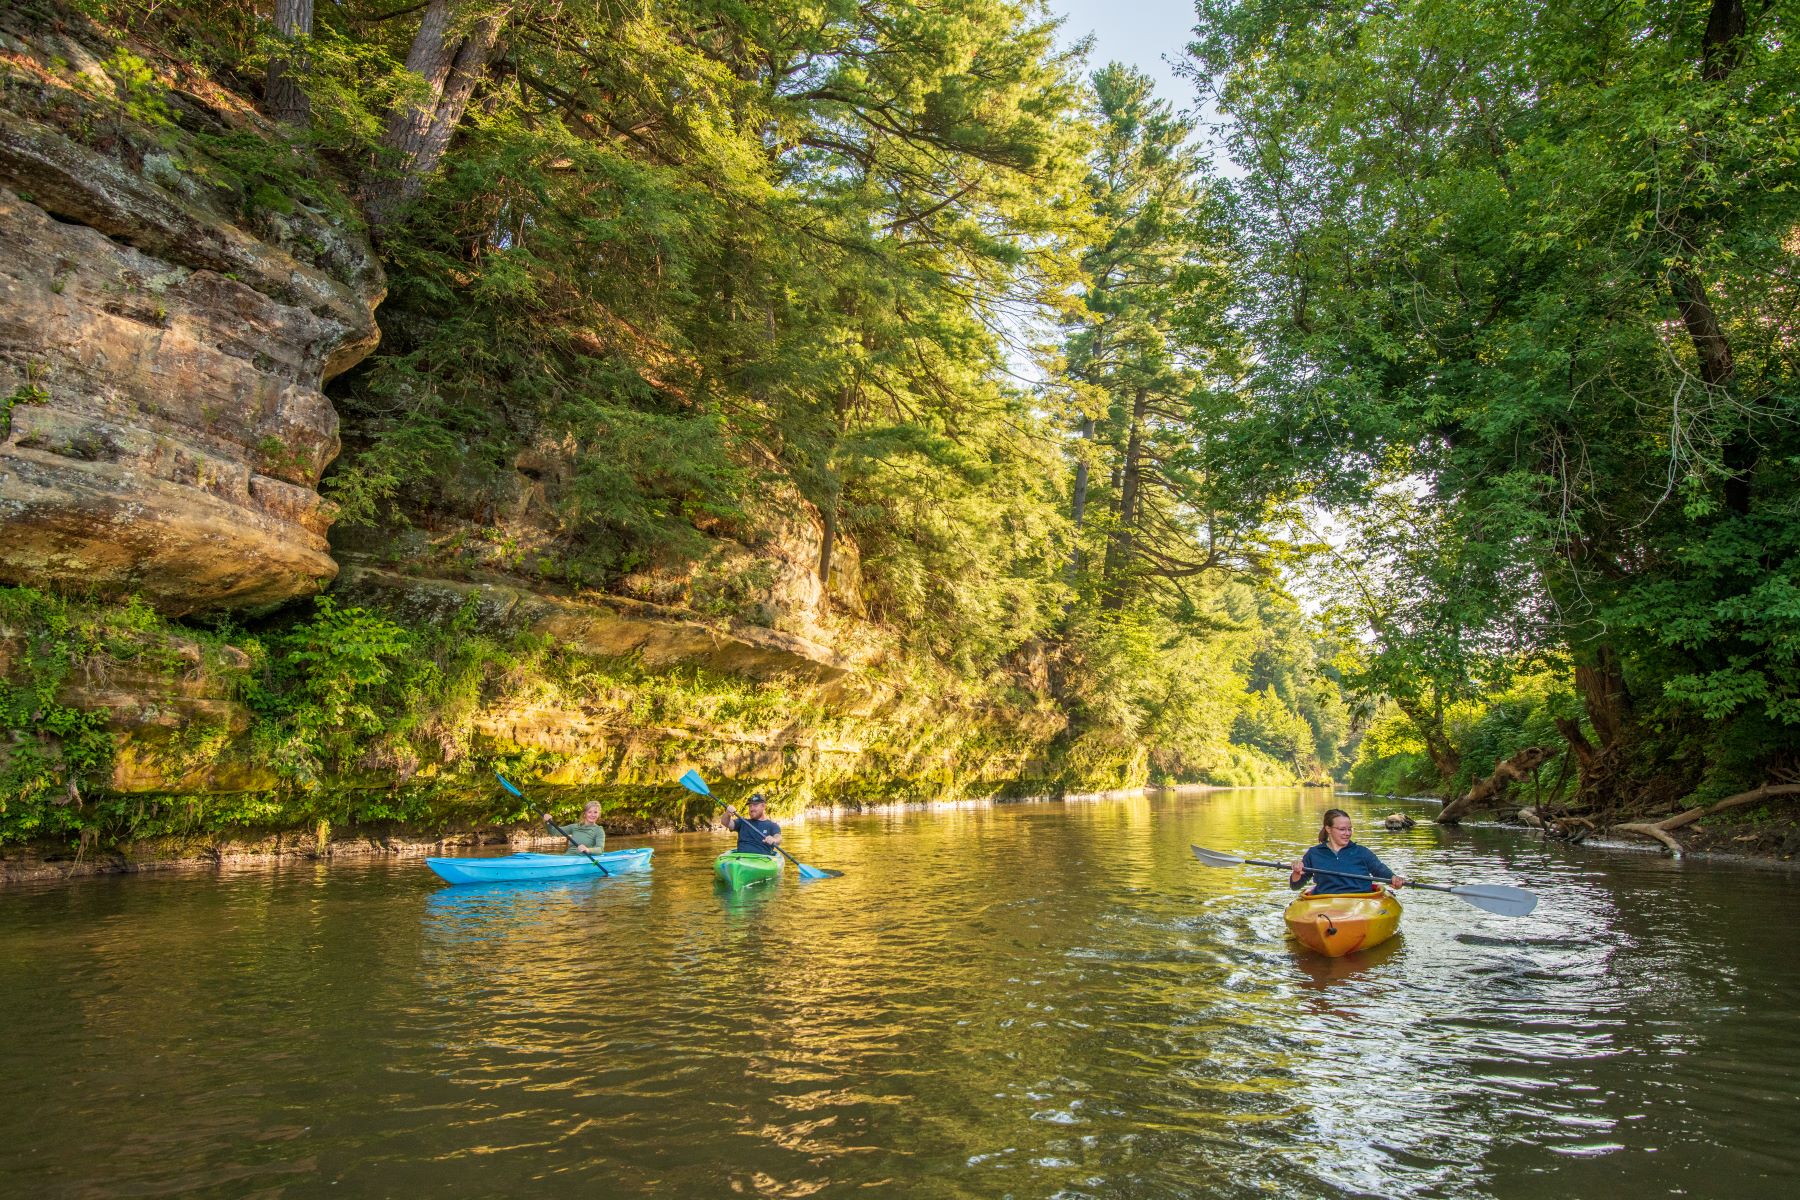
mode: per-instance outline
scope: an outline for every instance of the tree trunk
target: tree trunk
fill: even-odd
[[[1441,715],[1428,719],[1415,701],[1395,698],[1396,704],[1416,728],[1425,744],[1427,751],[1443,780],[1447,782],[1455,777],[1461,766],[1460,754],[1450,742],[1443,729]]]
[[[1621,740],[1632,715],[1633,707],[1622,673],[1619,656],[1612,647],[1602,644],[1597,649],[1592,662],[1578,664],[1575,669],[1575,683],[1582,696],[1593,728],[1603,751]]]
[[[1669,288],[1696,355],[1701,380],[1710,390],[1729,391],[1735,382],[1735,359],[1727,336],[1709,297],[1703,280],[1678,258],[1669,273]],[[1739,66],[1749,22],[1742,0],[1713,0],[1702,42],[1702,78],[1715,83],[1724,81]],[[1750,510],[1750,477],[1759,456],[1750,432],[1740,427],[1723,445],[1722,461],[1728,472],[1724,486],[1726,509],[1742,517]],[[1672,225],[1686,252],[1700,223],[1698,213],[1677,212]],[[1694,152],[1703,160],[1712,156],[1697,139]]]
[[[1104,571],[1107,587],[1104,608],[1115,611],[1122,609],[1126,598],[1121,576],[1127,571],[1133,554],[1134,527],[1137,517],[1142,472],[1143,434],[1148,402],[1147,389],[1140,386],[1135,393],[1125,455],[1122,463],[1117,526],[1108,549]]]
[[[1089,469],[1085,455],[1077,460],[1072,502],[1072,521],[1076,538],[1069,566],[1069,576],[1072,581],[1078,578],[1081,565],[1081,549],[1079,539],[1083,526],[1089,483]],[[1080,432],[1083,443],[1092,443],[1096,423],[1091,416],[1083,421]]]
[[[471,16],[471,0],[431,0],[411,45],[405,67],[424,81],[422,93],[391,116],[382,144],[389,160],[366,188],[365,213],[373,234],[378,238],[408,202],[415,200],[443,155],[493,52],[507,9],[502,5]]]
[[[1457,824],[1465,813],[1496,801],[1507,787],[1530,776],[1545,762],[1559,753],[1553,748],[1533,746],[1520,751],[1497,765],[1492,774],[1472,787],[1466,794],[1452,801],[1441,810],[1436,819],[1438,824]]]
[[[834,495],[828,503],[820,508],[822,533],[817,573],[819,581],[828,588],[837,534],[837,503]]]
[[[1707,81],[1718,82],[1729,76],[1739,63],[1742,53],[1742,39],[1748,31],[1747,13],[1741,0],[1714,0],[1703,39],[1702,56],[1702,75]]]
[[[304,72],[306,65],[305,53],[297,51],[291,55],[272,57],[268,65],[265,89],[265,101],[271,116],[282,124],[304,127],[310,122],[310,106],[308,98],[298,83],[298,76]],[[275,0],[274,21],[277,34],[284,39],[306,38],[311,34],[314,12],[314,0]]]
[[[1595,763],[1597,756],[1595,748],[1585,735],[1576,721],[1567,718],[1557,717],[1553,721],[1570,746],[1583,773],[1591,769]]]

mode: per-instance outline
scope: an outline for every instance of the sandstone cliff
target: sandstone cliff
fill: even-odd
[[[257,130],[258,118],[228,94],[156,75],[140,60],[6,17],[0,29],[0,296],[0,580],[98,593],[138,592],[167,612],[268,605],[316,591],[337,574],[325,540],[330,515],[315,486],[338,449],[338,422],[322,384],[366,355],[378,339],[372,311],[383,295],[382,273],[348,209],[292,196],[266,209],[244,203],[243,167],[215,157],[234,131]]]

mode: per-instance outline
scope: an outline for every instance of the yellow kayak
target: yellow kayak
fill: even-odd
[[[1289,905],[1284,915],[1290,933],[1308,948],[1330,957],[1336,957],[1378,945],[1397,933],[1403,909],[1396,897],[1378,886],[1369,892],[1315,896],[1304,893]]]

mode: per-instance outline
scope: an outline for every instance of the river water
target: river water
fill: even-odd
[[[0,892],[0,1195],[26,1197],[670,1196],[1117,1197],[1590,1197],[1610,1194],[1787,1197],[1800,1192],[1800,895],[1788,872],[1564,847],[1493,827],[1384,833],[1372,819],[1405,803],[1348,800],[1359,838],[1393,866],[1425,880],[1511,882],[1542,894],[1531,918],[1494,917],[1446,895],[1411,891],[1400,938],[1361,956],[1325,961],[1285,940],[1285,878],[1267,869],[1203,869],[1188,844],[1284,860],[1312,840],[1322,793],[1238,791],[819,819],[790,830],[790,850],[845,877],[721,892],[708,871],[723,835],[659,839],[651,874],[536,886],[447,888],[415,861],[104,879]]]

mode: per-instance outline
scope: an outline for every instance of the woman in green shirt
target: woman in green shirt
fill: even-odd
[[[601,809],[598,801],[589,801],[584,808],[581,821],[574,825],[563,827],[552,826],[572,841],[566,852],[594,854],[603,851],[605,842],[605,829],[598,824]]]

